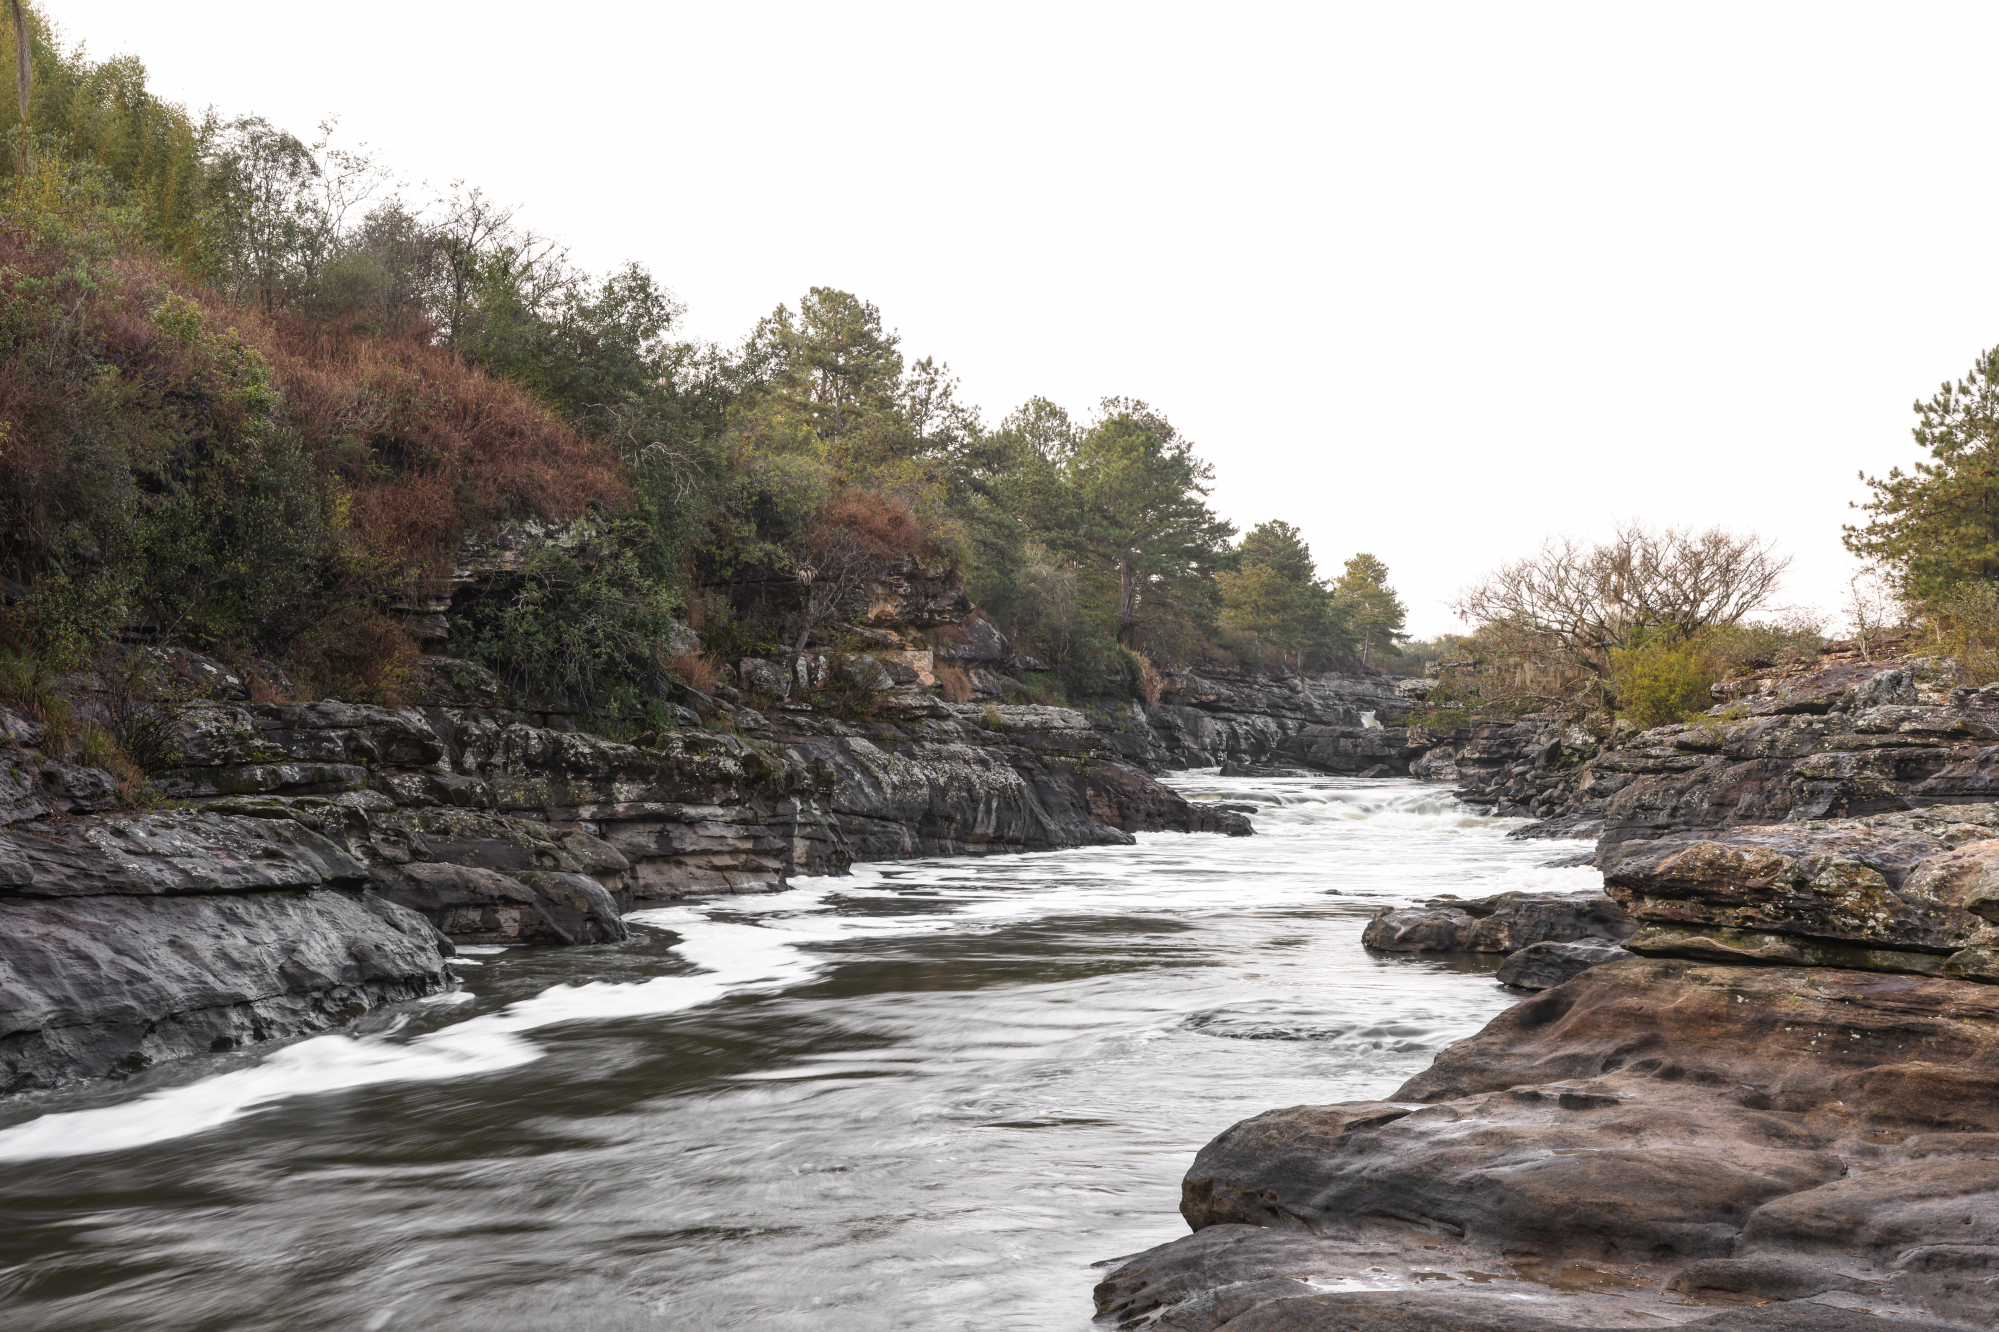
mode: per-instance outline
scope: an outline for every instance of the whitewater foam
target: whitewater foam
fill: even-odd
[[[788,891],[648,909],[626,917],[636,927],[670,930],[679,938],[672,951],[698,970],[639,981],[560,983],[528,999],[416,1036],[327,1034],[277,1049],[252,1066],[101,1108],[49,1114],[0,1131],[0,1160],[17,1161],[118,1151],[203,1132],[284,1099],[398,1081],[436,1081],[499,1072],[539,1059],[544,1052],[525,1035],[556,1024],[665,1016],[739,994],[787,989],[808,981],[840,958],[814,946],[939,933],[989,931],[1043,916],[1150,912],[1181,918],[1318,901],[1330,890],[1386,901],[1424,895],[1419,884],[1387,879],[1372,868],[1369,841],[1439,833],[1438,888],[1470,894],[1525,888],[1574,892],[1601,883],[1594,870],[1494,865],[1484,849],[1518,823],[1478,815],[1436,787],[1275,779],[1217,781],[1212,774],[1186,774],[1171,783],[1190,796],[1217,794],[1258,804],[1253,842],[1142,833],[1133,847],[1088,848],[1026,856],[858,865],[850,877],[801,879]],[[461,946],[458,964],[478,966],[465,952],[493,957],[511,948]],[[1333,829],[1357,854],[1330,856],[1325,834]],[[456,991],[427,1001],[441,1006],[472,1001],[469,992]],[[881,912],[892,901],[906,901],[915,913]]]

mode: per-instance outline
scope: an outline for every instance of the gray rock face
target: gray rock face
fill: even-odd
[[[0,717],[0,800],[16,817],[0,831],[0,928],[36,929],[57,901],[95,912],[123,976],[144,971],[177,929],[196,932],[174,986],[131,989],[104,964],[96,991],[80,969],[68,1009],[41,992],[59,971],[0,936],[0,967],[22,1013],[56,1012],[59,1018],[20,1018],[16,1087],[97,1075],[224,1044],[315,1030],[382,1002],[419,995],[447,983],[438,954],[449,942],[561,945],[614,943],[629,936],[620,914],[638,901],[778,888],[790,872],[838,872],[854,859],[1035,850],[1125,842],[1138,830],[1249,832],[1241,813],[1193,806],[1144,774],[1113,761],[1091,719],[1072,709],[1029,706],[952,707],[931,699],[897,719],[853,725],[794,709],[777,726],[712,698],[699,700],[713,723],[758,726],[762,739],[689,726],[617,742],[494,707],[476,669],[462,663],[431,673],[430,706],[397,709],[329,702],[301,706],[216,698],[185,709],[174,744],[178,764],[160,783],[189,806],[172,812],[49,820],[53,811],[77,812],[95,788],[85,772],[50,764],[24,744],[34,728]],[[421,922],[420,967],[376,937],[386,922]],[[952,640],[965,661],[982,661],[1001,645],[972,630]],[[118,1037],[125,1013],[147,1010],[157,1035]],[[145,915],[107,904],[116,899],[180,902]],[[822,655],[803,659],[806,687],[833,665]]]
[[[51,1087],[79,1079],[127,1075],[158,1062],[326,1029],[379,1005],[433,994],[454,984],[444,965],[448,947],[422,917],[374,895],[317,888],[222,895],[17,897],[0,900],[0,1092]]]
[[[1383,1101],[1278,1109],[1237,1124],[1200,1152],[1183,1183],[1182,1213],[1196,1233],[1118,1264],[1098,1289],[1098,1312],[1173,1327],[1330,1329],[1631,1327],[1638,1318],[1685,1321],[1689,1302],[1723,1307],[1706,1326],[1837,1327],[1856,1308],[1909,1320],[1896,1326],[1999,1326],[1999,1304],[1990,1300],[1999,1195],[1999,990],[1956,981],[1789,967],[1762,968],[1634,959],[1597,966],[1505,1013]],[[1339,1294],[1336,1289],[1386,1285],[1402,1290]],[[1788,1308],[1727,1308],[1769,1299]]]
[[[1999,807],[1950,805],[1866,817],[1670,835],[1649,841],[1627,841],[1604,848],[1607,888],[1643,925],[1626,943],[1636,953],[1730,961],[1858,968],[1999,982]]]
[[[1726,699],[1707,716],[1638,734],[1627,728],[1600,737],[1555,717],[1532,717],[1417,738],[1425,752],[1409,766],[1415,777],[1460,783],[1460,798],[1502,814],[1542,819],[1541,835],[1594,835],[1610,842],[1651,840],[1672,832],[1843,818],[1949,803],[1988,803],[1999,799],[1999,687],[1948,688],[1927,678],[1931,666],[1919,661],[1869,663],[1833,655],[1811,669],[1756,677],[1714,687]]]
[[[1515,988],[1536,991],[1550,989],[1565,983],[1592,967],[1637,956],[1631,952],[1605,939],[1590,938],[1566,942],[1536,942],[1510,954],[1494,976],[1501,983]]]
[[[1476,952],[1511,953],[1538,943],[1595,939],[1616,943],[1636,932],[1639,923],[1618,903],[1603,895],[1508,892],[1481,899],[1434,898],[1412,908],[1383,908],[1365,928],[1361,939],[1365,946],[1392,952]]]
[[[1411,706],[1411,698],[1387,677],[1297,676],[1249,676],[1225,679],[1170,668],[1163,673],[1164,686],[1158,704],[1125,703],[1120,714],[1098,724],[1106,748],[1114,756],[1147,769],[1219,767],[1254,770],[1288,767],[1354,774],[1385,763],[1398,775],[1406,774],[1408,761],[1420,752],[1394,724]],[[1382,725],[1369,727],[1370,715]]]

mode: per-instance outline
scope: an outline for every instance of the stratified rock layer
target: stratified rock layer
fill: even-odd
[[[1161,1326],[1351,1328],[1351,1308],[1307,1292],[1338,1283],[1422,1285],[1435,1326],[1484,1326],[1478,1318],[1516,1318],[1519,1329],[1590,1325],[1587,1309],[1641,1311],[1680,1322],[1706,1301],[1808,1300],[1815,1318],[1786,1326],[1837,1326],[1838,1309],[1863,1307],[1999,1327],[1992,1255],[1999,1242],[1999,989],[1949,980],[1808,968],[1753,968],[1641,959],[1603,965],[1510,1010],[1383,1101],[1276,1110],[1236,1125],[1201,1152],[1185,1180],[1182,1212],[1198,1234],[1125,1263],[1099,1289],[1099,1310],[1129,1318],[1164,1309]],[[1174,1306],[1218,1298],[1256,1287],[1232,1321],[1190,1322]]]

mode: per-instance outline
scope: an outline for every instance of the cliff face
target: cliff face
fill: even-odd
[[[1422,751],[1410,748],[1408,732],[1395,724],[1415,701],[1407,683],[1381,677],[1267,675],[1209,676],[1190,669],[1166,669],[1158,704],[1124,703],[1098,723],[1108,748],[1126,761],[1156,770],[1213,767],[1237,771],[1303,769],[1345,774],[1406,775],[1409,761]]]

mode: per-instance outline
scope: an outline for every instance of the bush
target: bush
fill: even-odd
[[[1780,622],[1746,622],[1708,629],[1699,637],[1699,650],[1713,675],[1721,680],[1772,667],[1813,661],[1826,641],[1817,622],[1803,616]]]
[[[1636,648],[1618,650],[1612,654],[1612,674],[1619,712],[1644,729],[1673,723],[1706,709],[1712,702],[1709,687],[1713,678],[1696,644],[1670,642],[1660,639]]]
[[[305,696],[401,706],[408,703],[414,694],[421,655],[417,645],[400,625],[384,614],[364,606],[352,605],[340,608],[291,640],[286,651],[295,673],[298,690]]]
[[[588,519],[560,533],[532,535],[519,578],[460,607],[455,617],[454,649],[494,668],[512,689],[525,693],[562,692],[578,703],[626,708],[666,688],[667,646],[674,633],[679,594],[650,562],[647,535],[641,525]]]

